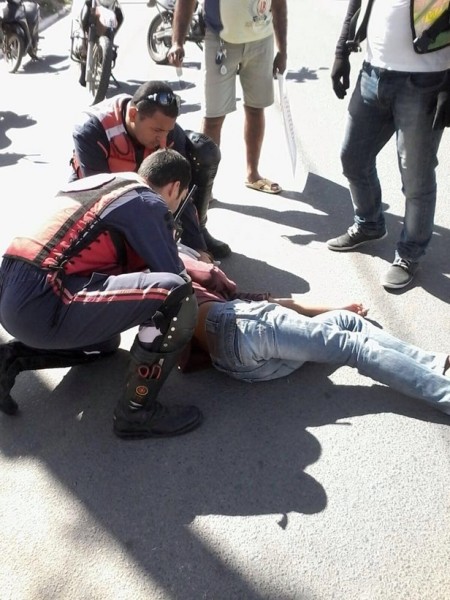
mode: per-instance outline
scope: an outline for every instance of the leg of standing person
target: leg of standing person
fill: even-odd
[[[244,105],[245,116],[244,129],[244,138],[246,149],[247,175],[247,181],[253,183],[261,179],[258,168],[265,131],[265,116],[263,108],[255,108],[250,106]]]
[[[395,126],[397,134],[397,144],[398,162],[402,180],[402,187],[405,198],[405,215],[404,224],[393,263],[382,279],[383,287],[395,289],[406,287],[413,279],[419,263],[431,239],[433,230],[437,188],[435,170],[438,163],[437,154],[442,136],[443,130],[433,130],[432,126],[438,93],[443,85],[446,72],[401,74],[394,76],[395,96],[393,107]]]
[[[220,147],[221,133],[222,127],[225,119],[225,115],[221,117],[213,117],[215,118],[204,117],[202,125],[202,132],[207,135]]]
[[[274,101],[273,63],[274,57],[274,39],[272,35],[261,40],[244,45],[244,52],[239,68],[239,75],[244,97],[244,138],[246,150],[246,165],[247,173],[246,186],[256,190],[274,194],[282,191],[280,185],[260,176],[259,165],[265,132],[265,108],[272,105]]]
[[[237,301],[214,307],[206,319],[206,328],[214,366],[232,377],[248,381],[262,381],[287,376],[307,362],[313,362],[355,367],[360,373],[406,395],[426,402],[445,413],[450,415],[450,379],[443,374],[448,364],[448,355],[427,352],[391,336],[356,314],[348,311],[331,311],[312,318],[306,317],[278,305],[264,302],[246,303]]]
[[[344,174],[348,180],[354,211],[354,223],[344,234],[327,241],[327,245],[330,250],[339,251],[349,251],[371,241],[383,239],[386,235],[385,221],[382,206],[382,193],[376,167],[376,157],[395,132],[394,121],[390,105],[380,101],[379,78],[379,70],[365,63],[360,73],[348,107],[347,124],[341,152],[341,158]]]

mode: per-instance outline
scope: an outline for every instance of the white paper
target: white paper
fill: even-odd
[[[278,84],[279,100],[284,127],[287,145],[291,161],[292,173],[294,181],[299,192],[303,192],[308,175],[308,169],[303,154],[300,150],[295,128],[290,107],[289,99],[285,85],[285,75],[277,73]]]

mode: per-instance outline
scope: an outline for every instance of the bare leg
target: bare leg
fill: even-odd
[[[247,169],[247,182],[253,183],[259,180],[263,179],[260,174],[258,169],[265,130],[265,118],[264,109],[254,108],[244,105],[245,113],[244,136],[246,147]],[[262,191],[271,191],[271,193],[277,193],[282,190],[277,183],[272,183],[269,188]]]
[[[264,135],[265,129],[265,120],[264,109],[260,109],[244,106],[245,112],[244,137],[246,147],[247,169],[247,181],[254,182],[261,178],[258,169],[259,162]]]
[[[221,131],[225,116],[220,117],[216,117],[212,118],[206,117],[203,120],[203,129],[202,133],[208,136],[219,146],[220,146]]]

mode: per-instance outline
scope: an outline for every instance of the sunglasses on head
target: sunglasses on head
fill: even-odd
[[[146,97],[141,99],[138,103],[144,101],[151,101],[161,106],[171,106],[175,103],[178,109],[179,109],[181,105],[181,100],[180,96],[171,92],[158,92],[146,96]]]

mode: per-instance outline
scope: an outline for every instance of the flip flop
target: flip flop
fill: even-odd
[[[277,183],[273,182],[266,178],[262,178],[254,182],[245,181],[245,184],[248,188],[267,193],[272,194],[277,194],[281,192],[282,188]]]

